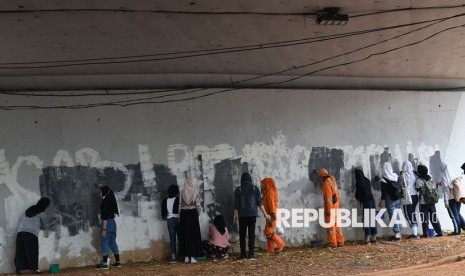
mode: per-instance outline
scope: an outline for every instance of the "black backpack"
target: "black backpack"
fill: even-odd
[[[386,181],[387,187],[387,191],[389,195],[392,200],[397,200],[403,198],[403,188],[400,182],[398,181],[392,181],[384,177],[382,178]]]

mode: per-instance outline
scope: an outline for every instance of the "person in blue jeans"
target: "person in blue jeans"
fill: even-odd
[[[102,263],[97,265],[95,269],[108,269],[109,267],[107,263],[110,249],[113,253],[115,258],[115,263],[111,265],[114,267],[121,267],[119,252],[118,246],[116,242],[116,238],[117,228],[115,220],[115,215],[119,215],[118,207],[117,203],[116,198],[113,192],[108,186],[104,185],[104,186],[99,187],[99,194],[102,199],[100,207],[100,217],[102,222],[100,227],[101,237]]]
[[[433,226],[434,230],[436,233],[436,237],[440,237],[443,236],[441,226],[436,212],[435,203],[427,203],[424,198],[425,189],[425,185],[427,181],[431,180],[431,176],[428,175],[428,168],[423,165],[417,166],[418,178],[416,182],[416,186],[420,193],[420,215],[422,220],[423,236],[425,238],[429,237],[428,233],[429,227],[429,221]]]
[[[355,194],[355,198],[362,204],[363,214],[367,211],[370,215],[370,209],[376,209],[374,198],[372,192],[371,183],[369,179],[365,177],[363,172],[360,168],[355,168],[354,174],[355,174],[356,189]],[[377,242],[377,229],[376,225],[369,225],[369,227],[364,227],[365,239],[365,243],[368,244]],[[364,224],[369,224],[369,217],[364,217]]]
[[[167,221],[167,224],[170,242],[171,263],[175,263],[177,259],[176,250],[176,237],[180,241],[179,220],[179,185],[171,185],[168,189],[168,197],[163,200],[162,205],[161,214],[163,219]]]
[[[418,204],[419,200],[418,193],[416,189],[415,184],[417,177],[414,172],[412,163],[409,161],[405,161],[402,165],[402,170],[400,174],[401,181],[406,182],[402,184],[408,191],[409,196],[410,194],[411,203],[409,204],[403,203],[403,207],[406,219],[413,233],[407,238],[412,239],[419,239],[418,230],[418,221],[419,223],[418,215],[416,211]]]
[[[384,162],[382,166],[382,177],[380,181],[381,187],[381,200],[379,204],[380,208],[386,207],[388,213],[391,220],[398,220],[402,219],[399,216],[393,217],[395,210],[397,210],[397,215],[401,214],[400,209],[401,202],[401,198],[396,198],[393,192],[393,184],[397,183],[398,179],[398,174],[394,173],[391,164],[388,162]],[[393,227],[394,236],[393,240],[397,241],[401,240],[401,235],[402,225],[399,223],[395,223]]]
[[[447,210],[452,221],[454,227],[454,231],[451,235],[460,235],[462,229],[465,229],[465,222],[464,218],[460,215],[461,201],[456,201],[455,194],[459,191],[455,191],[452,178],[448,167],[446,163],[442,162],[440,170],[441,175],[440,176],[440,180],[436,185],[442,186],[444,194],[444,200],[445,206]]]

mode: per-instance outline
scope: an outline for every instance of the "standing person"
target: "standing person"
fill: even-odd
[[[418,193],[416,189],[415,184],[417,178],[414,172],[412,163],[409,161],[405,161],[402,165],[402,170],[400,174],[401,179],[404,183],[403,184],[404,188],[408,190],[409,195],[411,204],[403,204],[404,213],[407,220],[412,231],[412,235],[407,238],[414,239],[419,239],[418,232],[418,216],[416,211],[418,204],[419,200]]]
[[[179,185],[171,185],[168,189],[168,197],[163,200],[162,205],[161,214],[163,219],[167,220],[167,224],[170,242],[171,263],[175,263],[177,258],[176,253],[176,237],[180,241],[179,220]]]
[[[45,226],[50,226],[46,223],[47,217],[45,212],[50,203],[50,199],[46,197],[42,197],[36,204],[29,207],[21,217],[17,232],[15,261],[16,273],[19,275],[21,270],[29,270],[34,274],[43,274],[38,268],[39,252],[38,234],[40,230],[41,224]]]
[[[356,168],[355,171],[356,190],[355,194],[355,198],[361,203],[364,215],[367,211],[370,215],[370,209],[376,209],[374,198],[372,192],[371,183],[369,179],[365,177],[363,171],[360,169]],[[365,239],[365,243],[368,244],[377,242],[377,229],[376,225],[369,225],[370,221],[369,217],[364,217],[364,224],[365,224],[370,226],[364,227]]]
[[[340,247],[344,246],[344,238],[340,227],[338,223],[337,213],[340,205],[340,198],[338,189],[336,181],[334,176],[330,176],[328,171],[324,168],[319,169],[317,175],[323,180],[322,187],[324,201],[325,221],[327,223],[331,222],[331,213],[334,213],[334,219],[333,224],[326,229],[328,244],[331,247]],[[333,210],[333,212],[330,211]]]
[[[196,257],[203,257],[202,248],[202,244],[199,221],[200,205],[201,199],[197,187],[195,179],[191,177],[185,181],[181,194],[180,231],[180,255],[185,257],[185,263],[197,263]]]
[[[266,219],[270,221],[271,217],[266,212],[263,206],[260,192],[257,186],[253,185],[251,176],[247,171],[241,175],[241,186],[235,190],[234,217],[234,224],[239,223],[240,248],[241,252],[239,259],[243,259],[247,258],[246,251],[246,234],[248,234],[248,245],[249,251],[248,258],[251,260],[255,260],[254,250],[255,246],[255,230],[256,218],[258,215],[257,207],[259,207]]]
[[[440,181],[436,184],[442,186],[444,193],[444,200],[445,206],[447,210],[452,221],[454,227],[454,231],[451,235],[460,235],[462,229],[465,229],[465,222],[464,218],[460,215],[461,202],[456,200],[454,196],[459,191],[455,191],[452,178],[451,178],[449,169],[446,163],[442,162],[440,170],[441,175],[440,176]]]
[[[229,233],[225,221],[224,217],[221,215],[219,215],[214,218],[213,224],[210,225],[209,230],[209,236],[210,240],[205,240],[202,242],[202,246],[205,252],[210,256],[213,261],[224,260],[222,259],[228,258],[228,251],[230,246],[229,241]]]
[[[441,226],[436,213],[435,203],[431,202],[429,198],[425,198],[431,193],[428,191],[432,189],[431,185],[435,183],[431,183],[431,176],[428,175],[428,168],[423,165],[419,165],[417,169],[418,174],[418,178],[416,182],[416,186],[420,193],[420,215],[422,218],[423,237],[428,237],[429,223],[430,221],[433,226],[434,230],[436,233],[436,237],[440,237],[443,236]]]
[[[384,162],[382,166],[382,177],[380,181],[381,183],[381,200],[378,206],[381,208],[385,206],[389,214],[390,220],[400,220],[400,217],[393,218],[394,212],[400,213],[400,207],[402,195],[399,191],[400,191],[398,184],[398,174],[394,173],[391,165],[389,162]],[[394,235],[393,240],[397,241],[401,239],[401,235],[402,225],[399,223],[395,223],[393,229]]]
[[[116,198],[112,190],[106,185],[99,187],[99,194],[102,200],[100,207],[100,214],[101,224],[100,228],[101,236],[102,263],[95,266],[96,269],[109,269],[108,262],[110,248],[113,253],[115,258],[115,263],[111,265],[114,267],[121,267],[119,251],[118,246],[116,242],[117,230],[117,226],[115,220],[115,215],[119,216],[119,212],[117,203]]]
[[[285,244],[279,236],[275,233],[276,225],[276,216],[278,208],[278,194],[274,180],[271,178],[266,178],[261,181],[261,186],[263,195],[262,200],[264,208],[267,214],[271,215],[271,220],[266,222],[264,233],[267,239],[267,253],[281,253],[285,245]],[[277,248],[275,250],[275,244]]]

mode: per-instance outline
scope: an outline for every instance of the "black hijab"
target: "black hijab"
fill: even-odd
[[[33,205],[28,208],[25,212],[25,215],[29,218],[33,217],[45,211],[47,207],[48,207],[50,203],[50,199],[46,197],[42,197],[37,203],[36,205]]]
[[[371,184],[370,180],[366,177],[364,175],[363,171],[360,169],[356,168],[355,171],[355,180],[356,186],[355,197],[358,201],[365,202],[369,200],[373,200],[373,197],[371,189]]]
[[[221,215],[219,215],[214,218],[214,220],[213,225],[215,226],[221,235],[223,235],[226,231],[226,226],[224,217]]]
[[[101,209],[103,205],[107,205],[106,206],[112,214],[116,214],[119,216],[118,206],[117,203],[116,198],[113,192],[109,187],[105,185],[106,186],[102,186],[99,188],[103,198],[101,205]]]

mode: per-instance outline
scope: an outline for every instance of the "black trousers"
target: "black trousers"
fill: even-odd
[[[242,256],[246,256],[246,234],[248,234],[248,239],[249,255],[253,255],[254,253],[255,239],[255,231],[256,217],[254,216],[252,217],[243,217],[239,218],[239,226],[240,246],[241,254]]]
[[[18,232],[16,240],[16,249],[15,262],[16,270],[28,270],[33,271],[38,270],[39,247],[38,246],[38,237],[31,233],[27,232]]]

